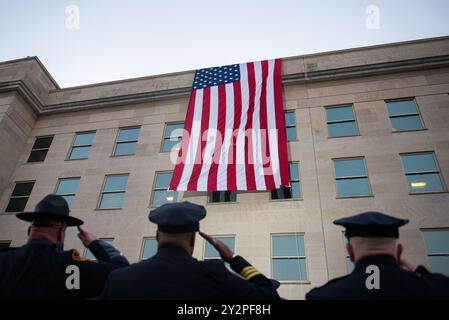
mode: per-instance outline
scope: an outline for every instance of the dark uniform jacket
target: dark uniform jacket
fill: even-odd
[[[0,252],[0,299],[67,299],[72,300],[88,298],[98,296],[101,292],[108,274],[115,269],[129,265],[127,259],[111,245],[101,240],[95,240],[88,247],[99,262],[87,260],[79,255],[78,250],[58,251],[56,244],[46,240],[31,240],[21,248],[10,248]],[[79,289],[67,290],[66,279],[75,272],[66,272],[66,267],[73,264],[79,268]]]
[[[279,299],[277,292],[270,279],[265,277],[240,256],[234,257],[230,264],[232,269],[243,277],[231,273],[221,260],[198,261],[182,249],[174,246],[165,246],[160,248],[155,256],[126,268],[114,271],[109,276],[100,299],[135,299],[174,300],[235,299]]]
[[[371,256],[360,259],[357,263],[352,273],[346,276],[332,280],[323,286],[312,290],[306,295],[306,300],[314,300],[333,299],[344,300],[349,299],[353,300],[358,299],[362,300],[381,299],[449,299],[449,278],[439,274],[431,274],[423,267],[419,267],[416,272],[410,272],[403,269],[397,264],[395,258],[390,256]],[[371,265],[379,266],[379,274],[380,284],[379,289],[373,289],[369,290],[366,285],[367,278],[371,276],[373,272],[366,273],[366,268]]]

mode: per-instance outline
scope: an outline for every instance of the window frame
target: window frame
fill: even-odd
[[[143,255],[144,251],[145,243],[146,240],[153,240],[157,242],[156,237],[154,236],[150,236],[146,237],[143,237],[142,242],[141,249],[139,255],[139,262],[145,260],[150,258],[143,259]],[[156,252],[155,254],[157,254],[157,249]]]
[[[357,117],[354,106],[354,103],[350,103],[348,104],[343,104],[324,106],[326,119],[327,137],[328,139],[352,137],[361,136],[360,129],[359,129]],[[350,135],[334,136],[330,136],[329,125],[329,124],[342,123],[348,123],[350,122],[354,122],[357,130],[358,131],[354,134]],[[327,109],[332,109],[343,108],[345,107],[349,107],[351,108],[353,113],[354,119],[350,120],[333,120],[329,121],[327,117]]]
[[[164,151],[164,144],[167,139],[170,140],[170,136],[166,136],[165,133],[168,125],[174,125],[183,123],[182,124],[184,129],[185,121],[173,121],[171,122],[167,122],[164,124],[164,128],[162,133],[162,137],[160,146],[160,150],[159,153],[169,153],[172,151]],[[180,142],[182,142],[182,135],[178,138],[180,138]]]
[[[301,169],[300,165],[301,161],[296,160],[294,161],[290,161],[288,162],[290,167],[290,164],[296,164],[298,167],[298,180],[290,180],[290,185],[292,181],[293,182],[299,182],[300,188],[300,196],[299,198],[295,198],[291,197],[292,198],[277,199],[273,199],[271,190],[270,189],[269,196],[269,201],[277,202],[288,201],[303,201],[303,188],[301,176]],[[291,179],[291,174],[290,177]],[[276,190],[278,189],[273,189]]]
[[[85,158],[73,159],[70,158],[74,148],[87,147],[91,147],[92,149],[94,139],[95,139],[96,134],[96,130],[87,130],[89,131],[85,131],[75,132],[73,137],[72,142],[65,160],[68,161],[86,160],[87,159],[89,158],[90,153],[89,151],[89,155]],[[87,134],[90,133],[94,133],[95,135],[93,139],[92,138],[92,143],[89,145],[79,145],[75,146],[74,144],[76,140],[78,134]]]
[[[80,183],[81,181],[81,176],[75,176],[77,177],[72,177],[58,178],[57,181],[56,186],[53,193],[62,196],[76,196],[76,193],[73,194],[69,193],[59,194],[57,193],[60,183],[61,180],[65,180],[78,179]]]
[[[307,275],[307,280],[276,280],[283,284],[310,284],[310,270],[307,257],[306,246],[305,232],[287,232],[285,233],[270,233],[270,262],[271,270],[270,277],[274,280],[274,259],[303,259],[305,260]],[[273,238],[277,236],[302,236],[304,240],[304,252],[305,256],[283,256],[275,257],[273,254]]]
[[[6,211],[12,198],[27,198],[29,199],[31,195],[33,190],[36,183],[36,180],[26,180],[24,181],[18,181],[14,182],[14,187],[13,187],[9,197],[8,201],[4,210],[5,214],[13,214],[18,213],[23,211]],[[27,196],[14,196],[12,195],[17,184],[24,184],[26,183],[33,183],[33,187],[32,187],[29,195]],[[28,199],[24,209],[25,210],[27,203],[28,205]]]
[[[116,136],[113,149],[112,152],[111,157],[115,158],[116,157],[135,156],[137,155],[137,146],[139,139],[140,135],[140,131],[142,127],[141,125],[136,125],[138,126],[133,126],[119,127]],[[138,128],[139,130],[139,135],[136,140],[132,140],[120,141],[119,143],[118,139],[120,135],[121,130],[132,129],[136,129]],[[134,154],[129,154],[115,155],[116,150],[118,145],[121,144],[133,143],[135,142],[136,144],[136,149]]]
[[[89,248],[87,247],[85,247],[83,253],[82,257],[87,259],[91,261],[99,261],[96,259],[90,259],[86,257],[86,255],[89,250]],[[98,240],[105,240],[103,241],[111,240],[111,244],[112,243],[116,240],[115,239],[114,237],[107,237],[105,238],[98,238]],[[93,253],[92,254],[93,256]]]
[[[285,131],[286,138],[286,142],[292,142],[299,141],[297,129],[296,109],[287,109],[285,110],[284,111],[284,122],[286,133]],[[287,125],[287,123],[285,121],[285,114],[287,113],[293,113],[295,121],[294,125]],[[295,139],[291,140],[288,140],[287,135],[287,128],[294,128],[295,130]]]
[[[6,244],[9,245],[5,248],[10,248],[12,243],[12,240],[0,240],[0,245],[2,244]]]
[[[158,207],[160,206],[157,206],[153,205],[154,193],[156,191],[168,191],[168,189],[162,189],[160,188],[156,189],[156,182],[157,174],[160,173],[174,173],[174,170],[156,170],[154,173],[154,175],[152,187],[151,191],[150,202],[148,208],[153,209]],[[179,202],[180,198],[179,200],[180,192],[178,191],[174,191],[173,189],[173,192],[177,193],[177,200],[174,202],[171,203]]]
[[[422,240],[424,243],[424,247],[426,251],[426,255],[428,264],[431,268],[429,256],[438,256],[449,257],[449,251],[445,253],[429,253],[426,242],[424,236],[424,232],[442,231],[446,231],[449,235],[449,228],[420,228]]]
[[[335,182],[336,199],[340,199],[361,198],[365,198],[374,197],[369,177],[369,174],[366,162],[366,160],[365,156],[355,156],[353,157],[331,158],[333,169],[334,180]],[[359,179],[362,178],[366,178],[368,183],[368,188],[369,194],[365,195],[347,196],[340,196],[338,195],[338,191],[337,180],[342,180]],[[364,165],[365,171],[365,176],[351,176],[339,177],[337,178],[335,165],[334,161],[336,160],[362,160]]]
[[[438,162],[435,151],[420,151],[418,152],[411,152],[399,153],[401,163],[409,195],[431,194],[448,193],[447,188],[442,174],[441,173],[441,169]],[[410,190],[409,183],[407,177],[409,175],[417,175],[434,174],[438,173],[442,187],[442,191],[429,191],[411,192]],[[402,158],[403,155],[419,155],[421,154],[431,154],[434,160],[435,166],[438,171],[415,172],[406,173]]]
[[[128,176],[128,179],[127,184],[128,186],[129,178],[130,173],[121,173],[117,174],[109,174],[105,175],[100,192],[100,193],[95,210],[122,210],[123,208],[123,203],[121,208],[102,208],[100,207],[103,196],[103,194],[107,193],[108,194],[117,193],[121,193],[125,194],[126,192],[126,187],[124,191],[112,191],[104,192],[104,188],[108,177],[117,176]]]
[[[393,99],[388,99],[384,100],[384,102],[386,107],[388,118],[389,116],[391,131],[392,133],[407,132],[420,131],[427,130],[418,104],[416,100],[416,97],[403,97],[405,98]],[[403,130],[393,130],[393,126],[391,120],[393,118],[401,118],[408,117],[410,116],[417,116],[419,117],[422,128],[417,129]],[[417,112],[413,113],[407,113],[396,115],[391,116],[388,107],[388,103],[391,102],[400,102],[402,101],[413,101],[416,107]]]
[[[44,135],[42,136],[36,136],[32,147],[30,151],[27,159],[26,164],[41,163],[42,163],[45,161],[46,157],[47,156],[52,143],[53,143],[54,137],[56,135]],[[48,148],[39,148],[33,149],[34,145],[38,139],[45,138],[50,138],[51,136],[52,140]],[[45,150],[47,151],[45,155],[45,157],[43,161],[31,161],[30,163],[29,159],[34,151],[45,151]]]
[[[230,248],[235,252],[236,251],[237,243],[237,239],[236,234],[222,234],[220,235],[209,235],[213,238],[234,238],[234,248]],[[202,253],[202,259],[203,261],[218,260],[223,260],[219,257],[217,258],[207,257],[206,256],[206,247],[208,242],[205,240],[203,240]]]
[[[209,205],[209,204],[213,205],[226,204],[235,204],[239,201],[237,201],[238,190],[227,190],[225,191],[211,191],[207,192],[207,200],[206,204]],[[220,201],[216,202],[210,201],[213,194],[213,192],[235,192],[235,201]]]

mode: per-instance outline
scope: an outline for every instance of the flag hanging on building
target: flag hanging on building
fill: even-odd
[[[187,191],[265,190],[270,190],[289,185],[289,174],[281,79],[281,59],[247,63],[196,70],[186,116],[181,145],[171,181],[168,190]]]

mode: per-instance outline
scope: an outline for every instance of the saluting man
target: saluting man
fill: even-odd
[[[334,221],[335,224],[345,227],[345,235],[348,239],[347,248],[351,261],[355,263],[355,267],[352,273],[343,277],[331,280],[323,286],[312,290],[306,295],[306,299],[311,300],[336,299],[360,299],[364,300],[385,299],[449,299],[449,278],[440,274],[430,273],[422,266],[414,270],[409,263],[402,259],[403,247],[398,241],[400,227],[408,223],[407,219],[401,219],[378,212],[366,212],[357,215],[340,219]]]
[[[111,245],[104,241],[96,239],[94,235],[81,228],[84,221],[69,215],[70,210],[66,201],[62,196],[52,194],[47,196],[38,203],[33,212],[23,212],[16,215],[19,219],[32,223],[28,230],[28,242],[20,248],[9,248],[0,252],[0,299],[58,299],[75,300],[89,298],[97,296],[101,293],[107,276],[112,270],[130,265],[127,259]],[[94,255],[98,262],[88,260],[80,256],[79,252],[74,249],[66,251],[63,250],[66,228],[78,226],[79,232],[78,236],[82,242]]]
[[[158,253],[153,257],[135,264],[127,268],[114,271],[109,276],[102,294],[101,299],[139,299],[172,300],[237,299],[279,299],[276,289],[280,284],[267,278],[240,256],[236,255],[222,242],[214,239],[203,233],[199,233],[217,249],[223,260],[230,263],[231,268],[241,276],[234,274],[227,269],[223,261],[198,261],[192,257],[196,235],[199,230],[199,221],[206,216],[206,211],[203,206],[187,202],[166,204],[150,212],[149,220],[158,225],[157,237],[158,245]]]

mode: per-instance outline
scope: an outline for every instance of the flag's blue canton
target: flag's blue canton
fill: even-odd
[[[240,72],[238,64],[232,65],[202,69],[197,70],[195,74],[195,78],[193,84],[193,89],[201,89],[213,86],[235,82],[240,80]]]

